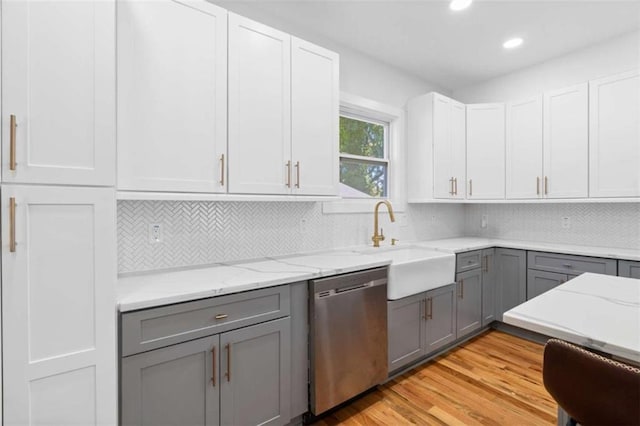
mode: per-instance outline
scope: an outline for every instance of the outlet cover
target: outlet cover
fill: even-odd
[[[149,242],[152,244],[157,244],[162,242],[162,238],[163,234],[162,224],[154,223],[156,224],[149,224]]]
[[[570,229],[571,225],[571,218],[569,217],[562,217],[562,228],[565,229]]]
[[[487,214],[483,214],[481,217],[481,228],[487,228],[488,224],[488,216]]]
[[[402,228],[404,228],[408,226],[408,223],[406,214],[402,214],[402,213],[396,215],[396,219],[399,227]]]

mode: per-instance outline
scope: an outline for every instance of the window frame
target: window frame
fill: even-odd
[[[340,97],[340,115],[353,115],[359,119],[380,121],[388,124],[388,136],[385,141],[385,152],[388,163],[387,176],[387,197],[373,198],[340,198],[335,201],[327,201],[323,203],[323,214],[360,213],[373,213],[373,209],[376,203],[382,200],[390,200],[396,212],[404,212],[406,208],[405,125],[405,111],[401,108],[386,104],[353,94],[341,92]],[[338,144],[336,154],[339,158],[341,154]]]

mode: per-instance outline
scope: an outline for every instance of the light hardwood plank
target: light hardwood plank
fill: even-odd
[[[317,426],[342,425],[351,426],[396,425],[499,425],[506,424],[529,425],[551,425],[556,423],[556,403],[546,391],[542,383],[542,364],[543,346],[493,329],[433,360],[380,386],[372,392],[328,415],[316,422]]]

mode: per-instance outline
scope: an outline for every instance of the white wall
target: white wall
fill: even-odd
[[[498,102],[516,100],[540,93],[546,90],[551,90],[640,67],[640,32],[635,32],[623,36],[608,40],[549,61],[475,85],[453,90],[452,95],[457,100],[467,103]]]

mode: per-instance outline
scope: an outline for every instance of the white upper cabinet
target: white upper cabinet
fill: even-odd
[[[549,198],[586,198],[588,194],[588,87],[587,82],[566,88],[545,93],[543,105],[544,111],[543,125],[544,129],[543,142],[544,168],[543,191],[545,196]]]
[[[589,175],[590,179],[589,192],[590,197],[640,197],[640,71],[637,70],[591,81],[589,85]]]
[[[543,122],[542,95],[520,101],[507,103],[506,111],[506,199],[534,199],[542,196],[543,163]]]
[[[116,273],[115,190],[110,188],[89,188],[18,185],[4,185],[2,189],[2,312],[4,411],[4,424],[9,425],[98,425],[117,424],[117,364],[115,283]]]
[[[505,195],[505,107],[503,103],[497,104],[479,104],[467,105],[467,195],[467,199],[503,199]]]
[[[292,137],[293,193],[301,195],[337,195],[338,191],[339,113],[339,56],[335,53],[302,40],[292,37],[291,53],[292,57],[292,85],[291,89]]]
[[[89,185],[113,186],[115,181],[115,1],[2,1],[1,33],[2,49],[2,178],[4,182]]]
[[[143,1],[123,0],[118,3],[118,188],[123,190],[197,192],[209,193],[226,192],[227,104],[227,11],[203,0],[184,2],[172,0]]]
[[[291,159],[291,37],[287,34],[235,14],[229,12],[229,62],[228,91],[229,191],[234,193],[273,194],[289,194],[294,184],[294,166]]]
[[[410,202],[419,202],[434,198],[443,199],[465,199],[465,160],[466,120],[465,105],[440,94],[432,92],[412,99],[408,103],[408,198]]]

